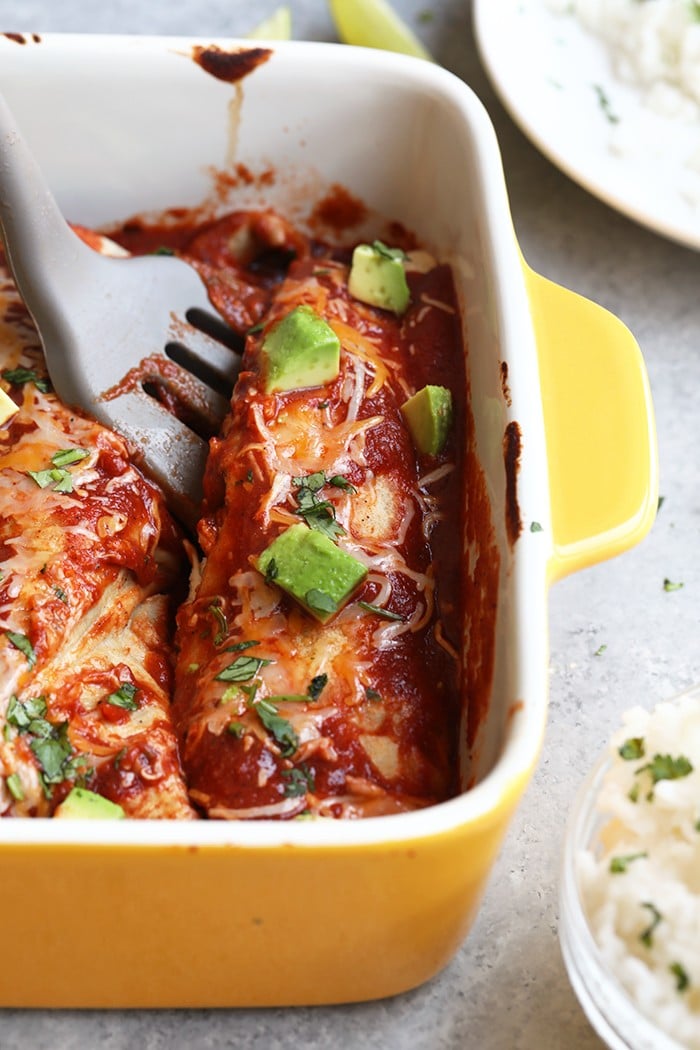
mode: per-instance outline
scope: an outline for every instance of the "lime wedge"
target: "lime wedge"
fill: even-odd
[[[339,37],[344,43],[398,52],[432,61],[432,57],[413,32],[393,9],[386,0],[328,0],[330,9]]]
[[[275,11],[267,18],[260,22],[247,36],[251,39],[274,40],[291,40],[291,14],[289,6],[282,6]]]

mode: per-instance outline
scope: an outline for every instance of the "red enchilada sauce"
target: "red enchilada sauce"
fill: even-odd
[[[132,252],[171,246],[198,268],[219,311],[247,339],[243,367],[223,433],[211,443],[199,540],[205,557],[200,581],[179,613],[173,714],[191,799],[208,817],[228,819],[314,815],[354,817],[400,812],[435,803],[457,793],[464,672],[461,662],[464,630],[463,578],[464,482],[468,410],[460,318],[449,266],[406,266],[412,301],[402,317],[358,301],[347,291],[350,251],[307,238],[273,212],[236,213],[190,231],[181,223],[163,229],[134,224],[112,235]],[[256,568],[256,560],[275,538],[299,521],[298,488],[321,471],[325,482],[319,492],[340,528],[334,542],[368,567],[368,576],[346,605],[324,625]],[[339,376],[321,387],[265,394],[261,374],[261,346],[267,333],[299,304],[310,306],[338,335],[342,349]],[[401,404],[428,383],[450,389],[455,410],[447,444],[437,457],[418,453],[401,412]],[[340,476],[343,487],[327,484]]]

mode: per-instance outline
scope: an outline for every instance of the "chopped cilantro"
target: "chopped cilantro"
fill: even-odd
[[[611,858],[609,870],[613,874],[617,874],[626,873],[629,864],[635,860],[648,857],[647,852],[638,852],[629,854],[616,856]]]
[[[302,763],[297,767],[287,770],[281,771],[281,776],[285,778],[286,782],[284,791],[285,797],[300,797],[306,794],[307,791],[314,791],[314,781],[313,772]]]
[[[543,528],[541,524],[537,521],[532,521],[530,525],[530,532],[535,533],[542,532]]]
[[[335,475],[332,482],[328,481],[324,471],[318,471],[309,475],[292,478],[292,482],[297,490],[297,498],[298,508],[296,512],[306,523],[310,527],[333,539],[345,532],[344,528],[336,521],[335,508],[331,501],[319,499],[317,494],[324,485],[328,483],[338,488],[351,485],[342,475]]]
[[[402,261],[406,259],[406,255],[405,252],[397,248],[391,248],[378,239],[372,242],[372,247],[377,254],[389,259]]]
[[[644,757],[645,751],[644,738],[639,737],[629,738],[618,748],[619,755],[626,761],[638,759]]]
[[[636,804],[639,798],[639,784],[635,783],[630,790],[628,794],[630,801]]]
[[[150,254],[158,256],[175,256],[175,250],[165,245],[161,245],[153,250]]]
[[[296,751],[299,745],[299,739],[291,723],[286,719],[280,717],[275,706],[267,700],[261,700],[251,704],[266,730],[271,734],[274,739],[280,746],[282,755],[287,758]]]
[[[239,721],[231,721],[227,726],[227,731],[233,735],[238,739],[241,739],[245,731],[245,725]]]
[[[38,390],[44,393],[48,392],[50,388],[48,379],[39,375],[33,370],[20,367],[15,369],[7,369],[2,371],[2,376],[13,385],[21,386],[28,382],[32,382]]]
[[[287,694],[270,694],[266,699],[272,703],[283,703],[287,702],[292,703],[296,703],[309,702],[310,697],[306,694],[285,693]]]
[[[387,609],[362,601],[358,601],[357,605],[367,611],[375,614],[387,620],[403,622],[406,620],[404,616]]]
[[[217,647],[225,640],[228,630],[228,624],[224,613],[217,599],[209,604],[208,608],[217,624],[218,629],[214,638],[214,643]]]
[[[21,801],[25,798],[19,774],[15,772],[5,777],[5,783],[8,790],[15,801]]]
[[[328,479],[328,484],[334,487],[340,488],[341,490],[356,493],[357,490],[353,484],[346,478],[342,475],[334,475]]]
[[[130,683],[124,681],[117,690],[113,692],[106,698],[106,702],[112,705],[120,707],[127,710],[138,710],[138,705],[135,700],[135,696],[138,691],[137,687]]]
[[[68,602],[68,598],[66,593],[61,587],[57,585],[53,585],[53,589],[58,599],[63,602],[67,604]]]
[[[314,701],[318,700],[323,690],[327,684],[328,678],[327,674],[323,673],[313,677],[308,687],[308,695],[311,700]]]
[[[593,88],[598,98],[599,105],[607,120],[613,124],[619,123],[619,117],[614,113],[609,98],[600,84],[594,84]]]
[[[270,558],[265,574],[265,582],[269,584],[277,578],[279,570],[275,558]]]
[[[253,482],[253,473],[252,469],[249,468],[246,473],[246,480],[249,484]]]
[[[365,687],[365,695],[367,700],[374,702],[383,700],[381,694],[376,690],[370,687]]]
[[[653,944],[653,934],[659,924],[662,920],[663,916],[652,902],[642,902],[640,905],[650,911],[652,917],[650,923],[642,932],[639,937],[640,941],[648,948],[651,948]]]
[[[260,644],[259,641],[253,640],[245,640],[240,642],[239,642],[225,648],[224,652],[237,652],[245,650],[251,647],[254,647]]]
[[[605,644],[601,644],[596,651],[595,650],[594,656],[601,656],[607,649],[607,645]]]
[[[28,476],[32,478],[39,487],[43,489],[53,485],[54,491],[65,493],[73,492],[72,477],[68,470],[54,467],[39,471],[27,471]]]
[[[680,993],[686,991],[690,984],[690,980],[687,972],[680,962],[675,962],[669,965],[669,970],[676,979],[676,990]]]
[[[310,608],[316,611],[326,613],[333,613],[337,611],[337,603],[325,592],[315,588],[312,588],[305,593],[305,601]]]
[[[665,578],[663,582],[663,587],[664,591],[668,592],[672,592],[683,588],[685,583],[681,582],[676,582],[672,581],[668,578]]]
[[[65,467],[89,457],[89,451],[79,448],[70,448],[57,451],[51,458],[52,465],[59,468]]]
[[[668,754],[655,754],[650,762],[638,769],[636,773],[649,772],[654,785],[663,780],[672,780],[682,778],[693,772],[693,767],[688,758],[682,755],[675,758]]]
[[[34,649],[26,635],[16,632],[6,630],[5,634],[8,640],[13,646],[24,654],[30,667],[34,667],[36,663],[36,655]]]
[[[43,719],[47,711],[47,705],[44,697],[30,698],[21,702],[13,693],[9,701],[6,716],[7,722],[17,728],[20,732],[29,730],[31,725],[37,721]]]
[[[261,667],[272,662],[267,659],[252,657],[240,656],[215,676],[215,680],[229,682],[246,682],[252,679],[257,673]]]

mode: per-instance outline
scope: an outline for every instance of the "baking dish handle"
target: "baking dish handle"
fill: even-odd
[[[538,348],[550,485],[553,546],[549,570],[552,581],[625,551],[643,538],[653,523],[658,501],[658,469],[655,427],[649,382],[640,348],[625,324],[602,307],[542,277],[523,264]]]

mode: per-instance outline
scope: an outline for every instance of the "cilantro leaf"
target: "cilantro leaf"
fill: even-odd
[[[662,920],[663,916],[652,902],[642,902],[641,906],[649,910],[652,916],[651,921],[647,927],[642,932],[639,937],[640,940],[647,948],[651,948],[653,944],[653,934],[659,924]]]
[[[612,874],[619,874],[626,873],[628,867],[635,859],[645,858],[649,855],[645,852],[638,852],[629,854],[616,856],[611,858],[609,869]]]
[[[5,783],[8,790],[15,801],[23,801],[25,797],[20,778],[18,773],[14,772],[5,778]]]
[[[626,739],[618,749],[619,755],[626,761],[638,759],[644,757],[645,753],[644,738],[640,737]]]
[[[267,659],[252,657],[240,656],[215,676],[215,680],[229,682],[246,682],[251,680],[257,673],[262,666],[268,665],[271,661]]]
[[[333,613],[337,611],[337,603],[327,593],[315,588],[311,588],[305,595],[305,600],[308,606],[315,611],[327,613]]]
[[[286,797],[300,797],[305,795],[307,791],[314,791],[314,779],[312,771],[302,763],[298,766],[288,770],[282,770],[281,775],[287,782],[284,789],[284,793]]]
[[[228,626],[226,617],[220,605],[218,599],[210,603],[208,608],[217,624],[218,628],[214,638],[214,645],[218,646],[225,640],[228,630]]]
[[[89,455],[89,451],[79,448],[70,448],[57,451],[51,458],[51,462],[55,467],[62,468],[87,458]]]
[[[380,240],[374,240],[371,247],[380,255],[389,259],[402,261],[406,259],[406,253],[401,249],[389,247]]]
[[[21,731],[28,730],[33,722],[44,718],[47,711],[47,705],[44,697],[30,698],[21,702],[13,693],[9,701],[6,716],[7,722]]]
[[[35,482],[39,487],[43,489],[53,485],[55,491],[63,493],[69,493],[73,491],[72,481],[72,477],[69,471],[63,468],[58,468],[54,467],[39,471],[28,470],[27,473]]]
[[[107,698],[107,702],[113,705],[128,710],[138,710],[138,705],[134,698],[138,690],[136,686],[127,682],[123,682],[118,689],[110,694]]]
[[[279,715],[275,706],[267,700],[261,700],[251,704],[266,730],[270,733],[275,741],[280,745],[282,756],[287,757],[294,753],[299,745],[299,739],[291,723]]]
[[[646,771],[650,773],[654,785],[663,780],[672,780],[682,778],[693,772],[693,766],[689,759],[682,755],[675,758],[668,754],[655,754],[651,761],[637,770],[638,774]]]
[[[377,615],[384,619],[394,621],[405,622],[405,617],[402,615],[389,610],[364,601],[358,601],[357,605],[369,612]]]
[[[317,701],[328,682],[328,678],[327,674],[323,673],[313,677],[310,682],[307,690],[309,698],[313,701]]]
[[[686,991],[690,984],[690,979],[687,972],[680,962],[675,962],[669,965],[669,970],[672,975],[676,977],[676,990],[680,993]]]
[[[37,389],[44,393],[48,392],[50,388],[49,383],[47,379],[39,375],[36,371],[21,367],[14,369],[6,369],[2,371],[2,376],[13,385],[19,386],[29,382],[33,383]]]
[[[245,640],[226,647],[223,651],[226,652],[238,652],[259,645],[259,641],[251,640]]]
[[[26,635],[16,632],[6,630],[5,634],[8,640],[13,646],[24,654],[30,667],[34,667],[36,663],[36,655],[34,649]]]

